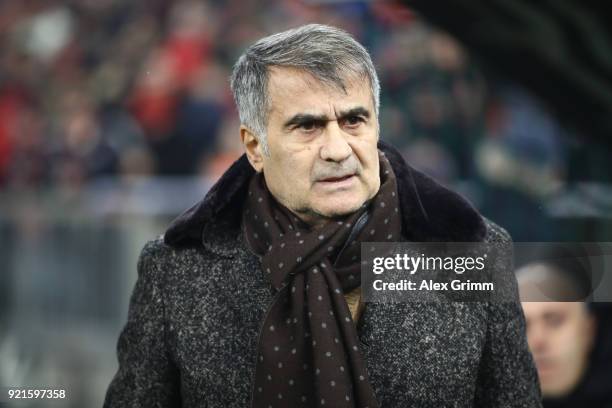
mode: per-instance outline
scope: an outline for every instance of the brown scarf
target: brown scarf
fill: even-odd
[[[337,407],[378,407],[374,392],[369,382],[363,357],[360,352],[357,332],[343,294],[360,286],[360,242],[392,242],[400,239],[400,217],[395,176],[387,159],[379,153],[381,186],[375,197],[366,203],[356,212],[341,219],[331,221],[319,229],[311,229],[286,208],[278,203],[268,191],[262,173],[255,175],[250,182],[243,220],[244,233],[251,249],[260,256],[262,269],[277,292],[267,311],[259,333],[257,363],[251,398],[252,407],[317,407],[323,405]]]

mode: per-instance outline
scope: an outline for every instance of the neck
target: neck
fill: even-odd
[[[312,211],[311,210],[301,211],[289,209],[292,213],[298,217],[301,221],[308,225],[311,230],[317,230],[321,228],[330,222],[333,218],[323,216]]]

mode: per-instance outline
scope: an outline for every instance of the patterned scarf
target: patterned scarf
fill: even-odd
[[[378,407],[374,392],[369,382],[364,361],[360,351],[357,332],[343,294],[360,285],[360,242],[393,242],[399,239],[401,225],[395,176],[387,159],[379,153],[381,186],[377,194],[357,211],[341,219],[331,221],[318,229],[311,229],[286,208],[278,203],[268,191],[262,173],[256,174],[250,182],[243,220],[244,231],[248,245],[260,256],[262,269],[276,291],[273,301],[269,306],[259,333],[257,363],[252,392],[252,407],[311,407],[324,405],[336,407]]]

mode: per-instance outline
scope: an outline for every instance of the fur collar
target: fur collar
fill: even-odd
[[[418,242],[438,241],[443,242],[478,242],[483,240],[486,234],[486,226],[484,220],[468,201],[458,194],[444,187],[424,174],[410,167],[403,159],[396,149],[381,141],[378,146],[389,160],[398,180],[398,190],[403,223],[401,232],[409,241]],[[164,234],[164,243],[176,247],[193,245],[202,242],[203,235],[227,234],[231,232],[235,235],[239,230],[241,211],[250,178],[254,172],[244,153],[223,175],[202,200],[175,219]]]

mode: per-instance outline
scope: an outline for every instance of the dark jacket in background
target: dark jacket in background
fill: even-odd
[[[577,407],[600,408],[612,408],[612,303],[592,303],[591,310],[597,320],[597,333],[586,373],[580,382],[570,394],[564,397],[555,399],[544,399],[543,404],[544,408],[572,408]]]

